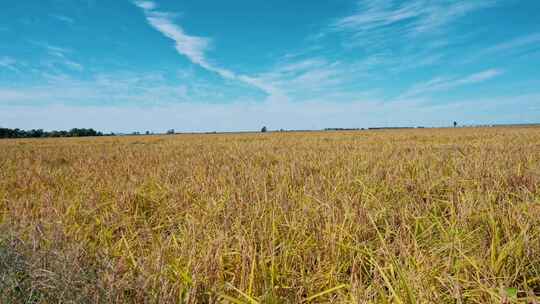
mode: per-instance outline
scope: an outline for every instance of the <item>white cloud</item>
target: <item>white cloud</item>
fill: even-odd
[[[501,43],[486,49],[481,54],[486,55],[492,53],[501,53],[511,51],[518,51],[526,49],[532,47],[537,49],[540,42],[540,33],[535,33],[516,38],[507,42]]]
[[[488,47],[483,46],[476,51],[462,57],[459,61],[462,64],[470,64],[473,62],[497,62],[502,59],[507,64],[514,59],[522,57],[528,58],[528,56],[534,56],[535,54],[539,54],[540,48],[538,47],[540,44],[540,33],[536,32],[520,36]]]
[[[47,42],[43,42],[31,41],[31,43],[45,50],[48,56],[44,56],[41,60],[41,68],[45,69],[44,73],[50,75],[52,72],[59,73],[61,72],[57,70],[58,67],[62,67],[74,71],[84,71],[84,66],[80,63],[70,58],[73,57],[73,50],[69,48],[53,45]]]
[[[62,64],[69,68],[73,70],[79,71],[83,71],[84,69],[83,65],[79,63],[72,60],[67,59],[63,61]]]
[[[357,66],[352,65],[339,62],[331,62],[319,57],[315,57],[306,59],[290,61],[288,60],[277,65],[268,71],[255,76],[250,79],[261,84],[269,84],[269,89],[274,88],[276,91],[281,93],[282,99],[292,99],[293,95],[301,95],[303,99],[312,94],[322,95],[320,93],[329,94],[334,90],[342,91],[346,90],[339,86],[350,82],[362,76]]]
[[[7,87],[0,87],[0,104],[15,105],[25,104],[30,105],[47,105],[64,104],[68,105],[81,104],[127,104],[135,102],[141,105],[182,102],[195,99],[187,97],[187,87],[183,85],[173,85],[166,82],[161,74],[155,73],[136,74],[130,73],[99,74],[88,80],[77,80],[65,74],[50,74],[45,72],[41,75],[44,79],[39,85],[31,86],[20,86],[14,85]]]
[[[51,15],[49,16],[55,19],[69,24],[73,24],[75,21],[73,18],[62,15]]]
[[[176,50],[181,54],[185,56],[194,63],[208,69],[209,65],[205,57],[205,53],[209,47],[210,41],[209,39],[205,38],[187,35],[182,28],[172,22],[170,15],[153,12],[147,12],[147,20],[153,27],[167,37],[176,42]]]
[[[485,71],[484,71],[470,75],[464,78],[460,79],[456,81],[454,86],[457,85],[457,86],[461,85],[472,84],[482,82],[498,76],[502,74],[503,72],[502,70],[494,69],[490,69]]]
[[[70,49],[53,45],[47,43],[43,43],[45,44],[41,44],[48,50],[49,54],[60,57],[64,57],[64,55],[72,52]]]
[[[358,11],[354,14],[337,20],[332,26],[333,30],[340,31],[349,31],[359,33],[363,33],[374,30],[383,29],[391,25],[396,25],[395,31],[403,30],[407,34],[414,34],[431,31],[435,31],[440,29],[444,26],[465,15],[476,10],[494,5],[496,1],[485,0],[465,1],[430,1],[418,0],[404,1],[400,3],[393,0],[365,0],[358,2]]]
[[[139,7],[144,10],[152,10],[156,8],[157,6],[154,2],[148,1],[135,1],[134,3]]]
[[[5,68],[12,71],[17,72],[19,71],[16,66],[17,62],[16,60],[10,57],[4,56],[6,57],[0,57],[0,67]]]
[[[177,24],[173,20],[174,15],[166,12],[154,11],[157,6],[154,2],[148,1],[136,1],[135,5],[142,9],[148,22],[151,26],[162,34],[175,42],[175,47],[179,54],[186,56],[191,62],[209,71],[216,73],[226,79],[235,80],[240,81],[253,86],[261,90],[270,95],[281,94],[277,89],[268,84],[259,81],[247,75],[238,75],[232,71],[218,67],[210,63],[206,57],[206,53],[209,49],[211,45],[211,39],[208,38],[189,35]]]
[[[430,93],[440,91],[446,91],[457,87],[474,84],[486,81],[496,77],[504,73],[503,71],[498,69],[491,69],[476,73],[466,76],[457,78],[455,77],[438,77],[433,79],[426,82],[420,83],[413,86],[408,90],[396,99],[408,98],[421,95],[426,93]]]
[[[491,0],[477,0],[473,1],[457,1],[449,3],[450,4],[439,3],[439,5],[432,5],[434,6],[427,5],[418,17],[417,23],[415,24],[414,29],[417,33],[427,32],[437,30],[466,15],[477,10],[489,7],[495,5],[497,1]]]
[[[0,58],[0,66],[4,66],[5,67],[13,65],[17,62],[16,60],[10,57],[5,56]]]
[[[31,40],[30,43],[40,48],[45,50],[48,54],[49,55],[55,57],[63,58],[68,54],[72,53],[72,50],[68,48],[59,46],[53,45],[47,42],[37,41],[35,41]]]
[[[355,14],[345,17],[335,22],[332,26],[337,30],[365,31],[405,20],[417,17],[421,14],[421,9],[419,1],[406,2],[402,5],[404,6],[396,7],[392,0],[367,0],[358,3],[359,9]]]
[[[478,35],[478,30],[468,30],[466,34],[454,35],[454,27],[458,20],[480,10],[492,7],[498,4],[500,0],[443,0],[439,1],[417,0],[404,1],[392,0],[363,0],[357,2],[357,8],[352,14],[338,19],[328,25],[319,36],[316,43],[320,43],[331,35],[339,41],[338,47],[345,52],[349,53],[353,51],[361,56],[363,68],[381,76],[387,73],[398,73],[408,70],[435,65],[463,54],[455,54],[453,45],[467,44]],[[326,39],[326,42],[335,44],[335,40]]]

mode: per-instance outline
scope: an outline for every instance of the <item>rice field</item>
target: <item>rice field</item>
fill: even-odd
[[[515,127],[511,128],[472,128],[321,132],[184,135],[54,139],[0,140],[0,303],[540,303],[540,128]]]

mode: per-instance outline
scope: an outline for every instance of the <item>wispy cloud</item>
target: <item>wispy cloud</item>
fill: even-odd
[[[72,105],[79,104],[113,104],[117,105],[127,103],[136,102],[140,105],[174,103],[188,100],[186,85],[172,85],[166,82],[161,74],[155,73],[136,74],[127,72],[122,73],[102,74],[93,75],[90,79],[81,80],[73,77],[68,74],[49,73],[43,72],[41,76],[43,80],[40,84],[32,86],[21,86],[15,85],[0,87],[0,103],[11,105],[45,105],[50,106],[56,104]],[[192,100],[197,98],[191,96]]]
[[[477,48],[475,52],[472,52],[460,58],[458,62],[462,64],[470,64],[476,62],[498,62],[503,58],[503,62],[507,64],[514,59],[524,58],[535,53],[540,54],[540,33],[538,32],[523,35],[489,46],[483,45]]]
[[[338,47],[345,53],[355,50],[360,54],[365,68],[377,69],[374,74],[395,73],[436,65],[455,56],[454,50],[461,44],[470,42],[477,35],[478,31],[469,31],[465,34],[455,35],[456,31],[457,21],[475,12],[498,5],[499,0],[447,0],[439,1],[417,0],[404,1],[392,0],[362,0],[357,2],[356,10],[351,14],[335,20],[326,26],[317,40],[318,44],[335,40],[339,41]]]
[[[267,90],[272,92],[270,99],[276,102],[284,103],[289,101],[294,102],[300,102],[315,96],[320,97],[327,97],[335,93],[336,90],[342,93],[349,93],[342,88],[345,83],[360,75],[353,73],[349,70],[351,67],[339,62],[330,62],[325,59],[318,57],[306,58],[308,59],[295,60],[282,62],[265,72],[249,77],[244,76],[244,80],[259,86],[265,86]]]
[[[402,29],[407,34],[414,34],[438,30],[455,20],[467,14],[476,10],[494,5],[497,1],[487,0],[465,1],[435,1],[413,0],[400,2],[392,0],[366,0],[358,2],[358,10],[353,14],[337,20],[332,26],[333,30],[340,31],[349,31],[359,33],[385,28],[392,25],[398,25],[398,29]]]
[[[55,14],[49,16],[59,21],[69,24],[73,24],[75,21],[73,18],[62,15],[53,15]]]
[[[475,11],[493,6],[498,2],[495,0],[476,0],[474,1],[456,1],[444,3],[439,3],[433,6],[427,5],[418,16],[413,28],[418,33],[433,31],[441,29],[441,28],[466,15]]]
[[[211,45],[211,39],[187,34],[182,27],[174,22],[174,14],[166,12],[156,11],[157,4],[151,1],[134,1],[135,5],[142,9],[149,24],[158,31],[175,42],[175,47],[179,54],[186,56],[191,62],[209,71],[216,73],[222,77],[227,79],[240,81],[253,86],[261,90],[270,95],[279,94],[278,90],[267,84],[261,82],[256,79],[246,75],[239,75],[232,71],[222,68],[210,63],[205,54],[209,49]]]
[[[135,1],[134,3],[139,7],[144,10],[152,10],[156,8],[156,4],[154,2],[148,1]]]
[[[318,91],[328,89],[331,85],[339,83],[345,77],[351,76],[345,72],[342,65],[337,62],[329,62],[322,58],[318,57],[286,62],[279,65],[267,72],[256,76],[259,81],[270,84],[274,87],[280,88],[284,92],[293,94],[297,91],[302,91],[306,93],[310,91]]]
[[[84,70],[84,66],[81,64],[72,60],[66,59],[63,62],[62,60],[62,64],[69,68],[73,70],[82,71]]]
[[[479,83],[489,80],[503,74],[503,71],[498,69],[490,69],[462,77],[438,77],[428,81],[414,85],[408,90],[397,98],[399,100],[413,97],[428,93],[442,91],[446,91],[457,87]]]
[[[17,72],[19,71],[17,67],[16,68],[17,61],[14,59],[10,57],[4,56],[6,57],[0,57],[0,67],[5,68],[12,71]]]
[[[176,44],[175,46],[177,51],[181,54],[185,56],[194,63],[199,65],[207,69],[214,70],[207,61],[205,57],[205,53],[208,49],[210,44],[210,39],[200,37],[187,35],[182,28],[173,23],[170,15],[165,13],[147,12],[147,20],[153,27],[167,37],[173,40]]]
[[[482,52],[483,55],[495,53],[504,53],[508,52],[515,51],[521,52],[529,50],[532,48],[538,50],[540,43],[540,33],[534,33],[528,35],[522,36],[506,42],[501,43],[485,49]]]
[[[48,56],[43,56],[46,57],[42,59],[42,65],[48,69],[52,69],[59,66],[75,71],[80,71],[84,70],[84,66],[80,63],[70,57],[73,57],[73,50],[69,48],[53,45],[47,42],[30,41],[30,43],[37,46],[41,48],[46,52]]]
[[[63,58],[64,57],[68,54],[72,53],[71,49],[50,44],[51,43],[39,41],[29,40],[28,42],[33,45],[38,47],[44,50],[51,56],[59,57]]]
[[[498,69],[491,69],[489,70],[488,70],[470,75],[455,82],[457,86],[461,85],[472,84],[482,82],[491,79],[500,75],[503,74],[503,71]]]

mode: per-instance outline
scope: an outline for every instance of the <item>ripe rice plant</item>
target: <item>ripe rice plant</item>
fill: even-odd
[[[537,303],[540,292],[540,128],[508,128],[481,128],[288,133],[228,134],[51,139],[0,140],[0,303],[425,303]]]

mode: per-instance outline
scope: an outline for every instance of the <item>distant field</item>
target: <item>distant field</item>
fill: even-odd
[[[484,128],[288,133],[192,135],[54,139],[0,140],[0,303],[143,303],[303,303],[533,303],[534,294],[540,295],[540,127]]]

